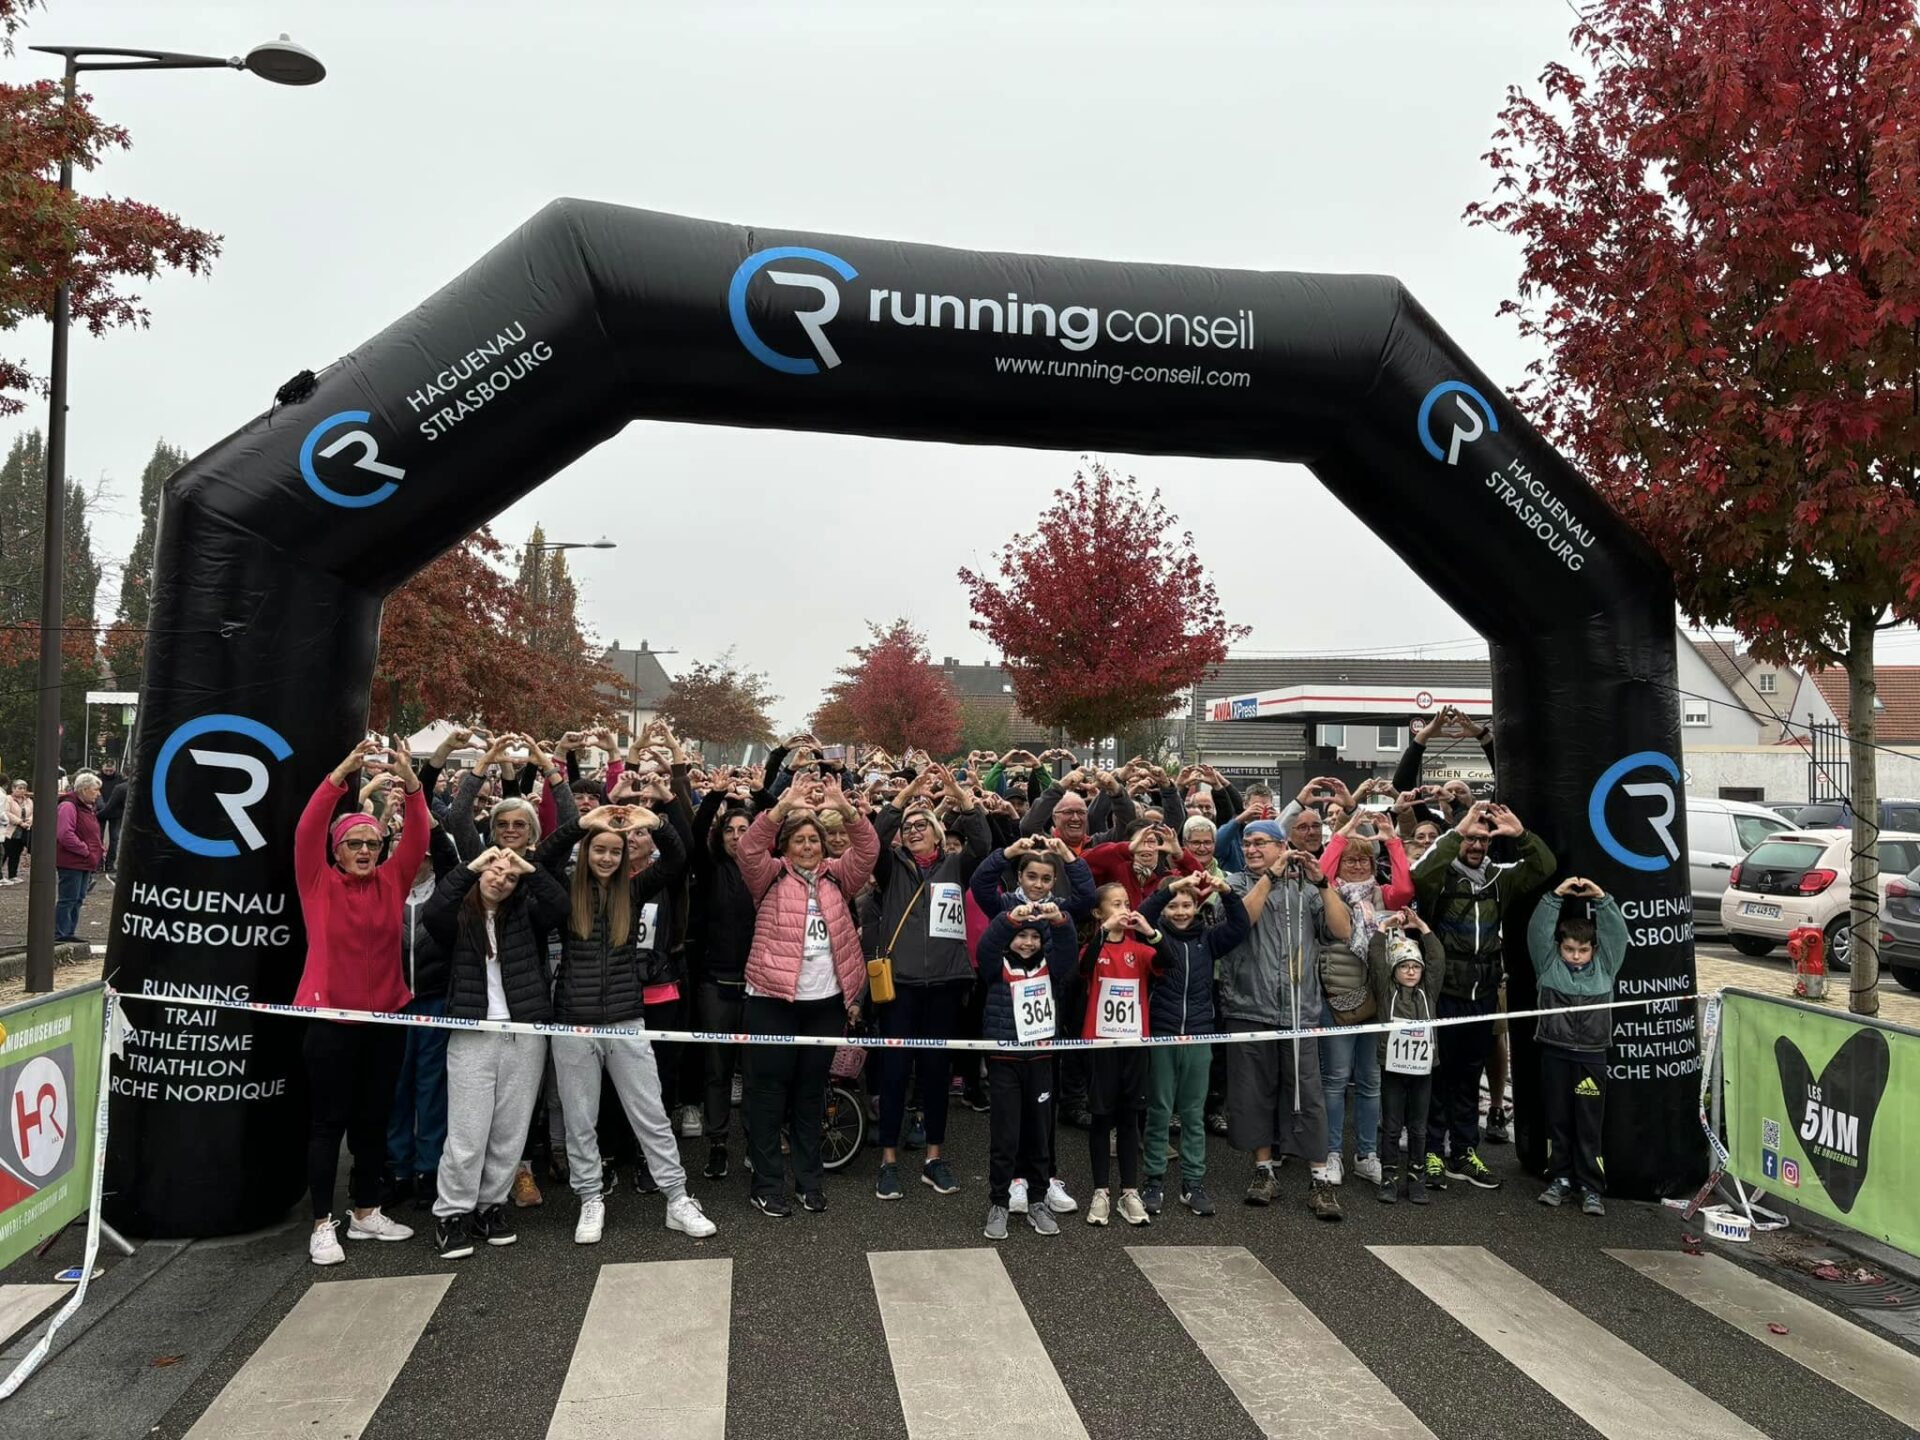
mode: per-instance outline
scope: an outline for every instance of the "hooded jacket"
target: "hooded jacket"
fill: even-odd
[[[1553,894],[1542,898],[1529,925],[1529,951],[1537,979],[1537,1007],[1543,1009],[1603,1002],[1612,998],[1613,986],[1626,955],[1629,932],[1618,903],[1609,895],[1594,902],[1594,921],[1597,933],[1592,962],[1578,970],[1569,967],[1561,956],[1554,936],[1564,905],[1563,897]],[[1605,1054],[1613,1031],[1612,1011],[1597,1010],[1543,1015],[1536,1021],[1536,1041],[1562,1049]]]
[[[1447,960],[1444,948],[1430,932],[1419,938],[1423,959],[1422,981],[1416,987],[1402,987],[1394,977],[1388,935],[1381,933],[1375,935],[1368,946],[1368,983],[1375,1002],[1374,1021],[1433,1019],[1437,1014],[1437,1000],[1443,984]],[[1389,1036],[1386,1031],[1378,1035],[1380,1057],[1384,1064]]]
[[[1162,920],[1162,914],[1173,893],[1163,888],[1148,896],[1139,911],[1163,936],[1149,992],[1150,1035],[1186,1035],[1212,1032],[1217,1029],[1213,976],[1216,961],[1239,946],[1248,936],[1252,923],[1243,900],[1236,893],[1224,895],[1225,919],[1208,927],[1200,917],[1184,930]]]
[[[569,907],[567,892],[547,868],[537,865],[496,908],[494,928],[502,986],[512,1021],[533,1023],[550,1022],[554,1014],[544,947],[535,936],[565,922]],[[464,921],[462,904],[480,877],[465,864],[445,876],[425,910],[424,924],[449,955],[448,1017],[459,1019],[486,1019],[488,1010],[486,934],[484,927]]]
[[[1544,884],[1558,864],[1554,855],[1538,835],[1525,831],[1515,844],[1516,862],[1507,866],[1489,861],[1479,882],[1458,861],[1462,838],[1458,831],[1449,831],[1423,856],[1413,875],[1419,910],[1449,956],[1442,994],[1490,1007],[1501,980],[1502,919],[1515,903]]]
[[[890,804],[882,808],[874,826],[882,850],[873,877],[880,903],[878,916],[867,936],[872,954],[891,953],[894,985],[919,986],[971,980],[975,971],[964,934],[963,898],[973,874],[992,848],[985,817],[980,807],[952,812],[947,823],[963,838],[963,849],[957,854],[940,853],[930,867],[923,869],[904,845],[894,843],[904,816]],[[934,936],[935,923],[957,932],[952,938]],[[943,899],[952,908],[936,910],[937,899]]]
[[[1075,978],[1078,968],[1078,946],[1073,924],[1034,924],[1018,927],[1007,912],[993,916],[979,944],[979,969],[985,990],[982,1024],[982,1037],[1011,1044],[1017,1041],[1011,979],[1046,974],[1056,995]],[[1023,928],[1039,929],[1043,936],[1044,946],[1029,967],[1009,950],[1014,936]],[[1056,999],[1055,1038],[1070,1034],[1070,1022],[1061,1013]]]
[[[789,1001],[794,998],[802,966],[808,913],[808,881],[788,861],[771,853],[780,828],[773,809],[759,814],[737,846],[739,868],[757,904],[755,931],[744,974],[755,993]],[[834,969],[847,1009],[856,1008],[866,987],[865,963],[851,902],[871,877],[880,850],[878,836],[864,816],[850,826],[852,847],[840,858],[824,858],[814,874],[819,906],[829,931]]]
[[[612,944],[605,905],[596,907],[588,937],[575,934],[571,912],[558,930],[560,957],[553,988],[554,1019],[563,1024],[621,1024],[642,1016],[646,985],[668,983],[674,978],[672,962],[665,945],[641,949],[643,911],[650,902],[659,908],[661,895],[683,872],[686,854],[674,827],[664,820],[651,834],[660,854],[653,864],[630,880],[616,875],[614,882],[630,886],[631,922],[625,942]],[[544,869],[576,844],[586,832],[578,822],[565,825],[541,845],[537,863]],[[656,934],[664,925],[665,915],[656,918]]]

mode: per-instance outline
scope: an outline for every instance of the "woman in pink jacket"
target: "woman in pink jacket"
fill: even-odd
[[[746,991],[742,1023],[748,1034],[840,1036],[860,1006],[866,985],[866,968],[852,902],[871,876],[881,848],[875,830],[833,782],[797,780],[749,828],[736,849],[741,875],[757,906],[755,930],[745,969]],[[751,1203],[766,1216],[783,1219],[792,1213],[785,1183],[787,1160],[781,1153],[782,1128],[791,1114],[791,1162],[804,1208],[817,1213],[826,1207],[819,1118],[823,1113],[832,1049],[824,1046],[755,1045],[746,1047],[744,1108],[753,1173]],[[840,858],[828,858],[818,812],[837,810],[852,841]]]

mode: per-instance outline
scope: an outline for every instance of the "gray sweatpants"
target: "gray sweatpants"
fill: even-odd
[[[440,1164],[433,1214],[443,1217],[465,1214],[507,1201],[542,1078],[548,1042],[545,1036],[456,1031],[449,1038],[447,1050],[448,1130]]]
[[[565,1127],[570,1187],[581,1200],[593,1199],[602,1193],[602,1163],[597,1138],[603,1067],[615,1089],[653,1178],[670,1200],[686,1192],[686,1178],[675,1137],[665,1111],[660,1080],[651,1042],[632,1037],[554,1037],[552,1054]]]

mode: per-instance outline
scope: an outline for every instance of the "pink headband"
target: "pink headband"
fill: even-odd
[[[334,822],[330,831],[330,848],[337,848],[347,833],[354,828],[363,827],[379,830],[379,824],[373,817],[364,813],[352,813],[341,817]]]

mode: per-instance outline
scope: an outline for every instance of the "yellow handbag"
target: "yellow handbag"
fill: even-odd
[[[877,1004],[891,1003],[896,997],[891,956],[908,917],[913,911],[925,889],[924,879],[902,915],[885,951],[867,963],[871,999]]]

